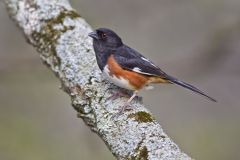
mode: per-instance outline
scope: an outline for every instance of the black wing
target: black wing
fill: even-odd
[[[127,46],[122,46],[124,47],[119,48],[113,56],[114,56],[114,58],[121,67],[127,70],[129,70],[145,75],[153,76],[157,76],[161,78],[165,79],[173,83],[188,89],[205,97],[212,101],[216,102],[216,100],[211,97],[207,95],[203,92],[197,88],[185,82],[179,80],[173,77],[168,75],[164,72],[152,62],[146,58],[136,51]]]
[[[161,69],[152,62],[136,51],[125,45],[118,49],[117,49],[115,54],[113,54],[114,58],[121,67],[127,70],[133,71],[139,73],[146,75],[154,76],[158,76],[163,78],[167,75]]]

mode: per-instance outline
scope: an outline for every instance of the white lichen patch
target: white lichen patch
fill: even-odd
[[[58,56],[62,59],[61,63],[61,67],[65,72],[66,78],[74,82],[76,82],[82,85],[88,82],[88,80],[94,66],[96,67],[95,59],[93,51],[89,49],[88,53],[86,48],[91,48],[90,45],[92,44],[81,44],[83,43],[78,40],[85,39],[86,39],[86,34],[82,34],[85,32],[89,32],[92,30],[88,29],[88,30],[76,27],[74,30],[66,31],[68,32],[64,33],[58,41],[58,45],[56,47],[56,51]],[[100,70],[96,70],[97,73]],[[80,43],[75,43],[78,42]]]

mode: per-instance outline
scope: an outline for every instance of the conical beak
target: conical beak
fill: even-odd
[[[91,32],[87,35],[90,37],[94,39],[98,39],[98,35],[97,35],[96,31],[92,32]]]

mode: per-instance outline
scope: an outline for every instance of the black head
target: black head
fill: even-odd
[[[113,31],[109,29],[105,28],[101,28],[97,29],[93,32],[89,33],[88,35],[93,38],[93,41],[94,45],[100,45],[101,47],[105,47],[109,49],[111,49],[112,47],[112,49],[122,46],[123,43],[122,42],[121,38]]]

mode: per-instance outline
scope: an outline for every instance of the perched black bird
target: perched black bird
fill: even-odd
[[[92,32],[88,35],[93,38],[93,45],[95,52],[98,65],[102,72],[105,73],[109,80],[118,86],[126,89],[134,91],[133,95],[129,99],[124,106],[121,107],[120,112],[122,113],[125,109],[131,100],[137,95],[138,91],[148,84],[153,83],[173,83],[188,89],[205,97],[212,101],[216,102],[216,100],[207,95],[203,92],[197,88],[191,85],[177,79],[165,73],[161,69],[148,59],[133,49],[124,44],[119,36],[113,31],[109,29],[105,28],[100,28]]]

